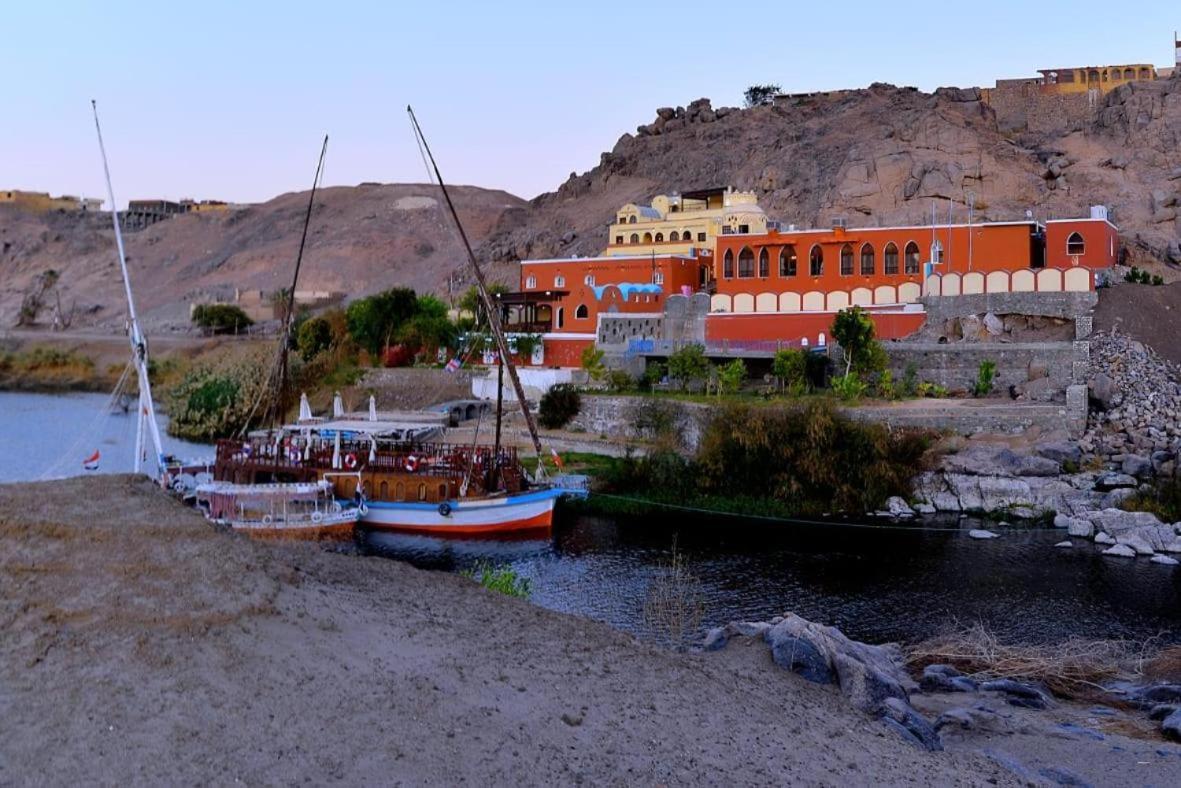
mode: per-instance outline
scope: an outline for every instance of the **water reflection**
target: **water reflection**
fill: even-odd
[[[956,621],[966,624],[981,620],[1009,640],[1050,641],[1070,636],[1144,638],[1161,634],[1172,640],[1181,639],[1181,574],[1169,567],[1101,556],[1095,548],[1079,540],[1071,551],[1052,547],[1065,536],[1061,530],[1006,530],[1001,538],[982,542],[966,537],[972,523],[942,522],[933,525],[940,530],[849,527],[838,523],[800,524],[678,515],[640,518],[618,518],[567,514],[559,517],[552,540],[504,541],[461,541],[382,534],[363,536],[361,550],[406,560],[422,567],[454,571],[485,561],[509,565],[532,582],[532,601],[548,608],[588,616],[638,634],[647,634],[642,608],[649,585],[670,557],[673,541],[700,587],[707,626],[733,619],[764,619],[787,610],[842,627],[851,636],[875,642],[924,638]]]

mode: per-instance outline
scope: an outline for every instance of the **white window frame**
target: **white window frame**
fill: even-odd
[[[595,276],[592,274],[587,274],[584,278],[584,283],[586,286],[595,287]]]
[[[565,286],[565,277],[561,275],[557,275],[554,280],[554,288],[561,288]]]
[[[536,277],[531,275],[526,278],[525,285],[526,289],[532,289],[536,288]]]
[[[663,285],[664,281],[664,274],[660,271],[656,271],[653,276],[653,283],[657,285]]]

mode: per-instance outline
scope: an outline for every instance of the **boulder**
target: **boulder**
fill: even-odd
[[[925,666],[919,684],[922,691],[931,693],[938,692],[948,693],[957,692],[972,692],[976,690],[978,684],[971,679],[964,676],[952,666],[939,664]]]
[[[1109,491],[1124,488],[1135,489],[1138,485],[1138,481],[1132,476],[1127,474],[1111,472],[1107,472],[1099,475],[1095,480],[1095,489],[1101,491]]]
[[[1163,552],[1174,553],[1181,553],[1181,539],[1174,539],[1162,548]]]
[[[991,531],[983,529],[973,529],[968,532],[968,537],[975,539],[980,539],[984,540],[997,538],[999,535]]]
[[[1011,705],[1027,708],[1042,709],[1046,707],[1048,702],[1047,696],[1037,688],[1032,685],[1009,679],[999,679],[980,683],[980,691],[1003,693],[1006,701]]]
[[[1094,540],[1096,544],[1107,545],[1113,545],[1116,543],[1114,538],[1113,538],[1108,534],[1104,532],[1100,532],[1095,536]]]
[[[1169,556],[1161,555],[1155,555],[1149,560],[1154,563],[1171,566],[1175,566],[1181,564],[1178,560]]]
[[[1102,372],[1098,372],[1091,379],[1089,383],[1089,394],[1092,401],[1103,410],[1110,410],[1116,403],[1118,391],[1115,383],[1110,376]]]
[[[980,703],[970,708],[964,707],[951,708],[941,714],[936,720],[933,727],[942,734],[949,732],[969,732],[1011,734],[1017,731],[1011,714],[1003,714]]]
[[[915,512],[907,503],[904,499],[898,496],[892,496],[885,501],[886,510],[890,516],[898,518],[908,519],[915,516]]]
[[[1124,545],[1133,549],[1137,555],[1153,555],[1155,551],[1151,544],[1146,540],[1140,531],[1137,529],[1126,531],[1116,535],[1116,547]]]
[[[1151,478],[1154,472],[1153,464],[1150,458],[1135,454],[1126,456],[1121,466],[1122,473],[1139,478]]]
[[[909,692],[915,685],[906,673],[901,651],[895,646],[874,646],[850,640],[838,629],[810,622],[794,614],[788,614],[766,631],[764,638],[771,648],[774,661],[779,665],[798,673],[806,679],[820,683],[831,683],[835,680],[842,692],[858,708],[871,713],[879,713],[885,700],[892,697],[907,701]]]
[[[1117,537],[1123,532],[1139,529],[1150,528],[1155,529],[1162,525],[1155,515],[1147,512],[1131,512],[1114,508],[1107,508],[1099,511],[1088,513],[1087,517],[1097,529]]]
[[[1181,741],[1181,709],[1172,713],[1161,722],[1161,731],[1166,737],[1175,741]]]
[[[1094,524],[1090,521],[1082,518],[1068,517],[1067,533],[1070,537],[1089,538],[1094,534]]]
[[[1133,558],[1137,555],[1136,554],[1135,550],[1130,546],[1123,544],[1116,544],[1101,552],[1105,555],[1120,557]]]
[[[943,747],[941,740],[935,728],[906,702],[897,698],[891,697],[884,701],[882,710],[884,722],[895,724],[888,726],[905,733],[903,737],[928,751],[941,751]]]
[[[1059,548],[1073,548],[1073,544],[1070,540],[1065,540],[1055,544],[1054,547]]]
[[[1004,333],[1004,326],[1002,321],[994,314],[989,312],[984,315],[982,322],[985,331],[992,336],[998,336]]]
[[[1051,441],[1036,445],[1033,450],[1038,456],[1048,459],[1060,464],[1068,462],[1077,465],[1081,463],[1083,453],[1077,444],[1069,441]]]

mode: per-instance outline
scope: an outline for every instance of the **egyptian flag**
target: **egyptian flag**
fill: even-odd
[[[560,471],[564,471],[564,464],[558,453],[551,447],[550,452],[555,463],[555,464]]]
[[[94,453],[83,461],[83,468],[87,471],[93,471],[98,470],[100,461],[100,451],[96,449]]]
[[[453,358],[445,365],[444,370],[449,373],[453,373],[459,370],[462,365],[462,361],[457,357]]]

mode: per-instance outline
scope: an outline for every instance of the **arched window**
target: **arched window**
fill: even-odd
[[[394,500],[403,501],[406,497],[405,486],[402,481],[398,481],[395,485]]]
[[[1088,82],[1098,82],[1100,78],[1098,70],[1093,69],[1088,72]]]
[[[814,277],[822,276],[823,272],[823,251],[819,245],[814,245],[810,251],[810,275]]]
[[[936,263],[942,263],[944,260],[944,253],[943,246],[940,240],[936,239],[931,243],[931,252],[930,261]]]
[[[440,483],[438,486],[438,498],[441,500],[445,500],[447,497],[447,485],[444,483]]]
[[[388,481],[381,481],[379,489],[379,496],[381,500],[389,500],[389,485]]]
[[[639,244],[639,235],[634,233],[630,237],[630,244]]]
[[[1123,75],[1124,79],[1131,80],[1135,79],[1135,70],[1131,68],[1126,68]]]
[[[615,244],[618,245],[622,245],[624,242],[624,236],[622,235],[619,235],[615,236]]]
[[[849,276],[853,274],[853,248],[851,244],[844,244],[840,251],[840,276]]]
[[[579,304],[576,310],[575,315],[576,319],[586,319],[588,316],[588,307],[584,304]]]
[[[779,257],[779,275],[782,277],[794,277],[797,273],[797,254],[794,246],[789,245],[781,249]]]
[[[559,307],[557,311],[556,326],[559,330],[564,327],[564,307]]]
[[[425,483],[420,483],[418,486],[418,501],[425,501],[427,496],[427,489]]]
[[[727,249],[724,255],[723,262],[723,278],[733,278],[734,274],[734,258],[732,250]]]
[[[662,233],[657,232],[655,236],[655,242],[660,243],[664,242],[664,238],[663,233]]]
[[[1072,232],[1067,240],[1067,254],[1071,256],[1078,255],[1083,255],[1085,252],[1085,241],[1079,232]]]
[[[636,223],[637,220],[635,215],[632,215],[628,217],[628,223],[632,224]]]
[[[670,235],[670,242],[679,242],[680,238],[678,231],[672,231]]]
[[[767,249],[765,247],[760,250],[758,265],[758,276],[761,278],[767,278],[769,275],[769,257]]]
[[[920,270],[920,250],[918,244],[912,241],[906,245],[904,255],[905,274],[918,274]]]
[[[1142,79],[1150,79],[1151,75],[1149,69],[1145,67],[1141,67],[1139,71],[1139,77]]]
[[[887,275],[895,275],[899,273],[898,256],[898,250],[895,244],[891,242],[885,247],[884,254],[884,273]]]
[[[860,272],[862,276],[875,275],[875,259],[873,247],[867,243],[861,248],[860,261]]]
[[[743,247],[739,254],[738,263],[738,274],[739,278],[749,278],[754,276],[754,257],[753,253],[749,247]]]
[[[653,237],[651,233],[645,233],[643,237],[643,241],[645,244],[649,244],[653,242]]]
[[[688,229],[682,230],[682,239],[685,241],[691,241],[693,237],[692,232]],[[702,241],[705,240],[703,232],[697,240]]]

